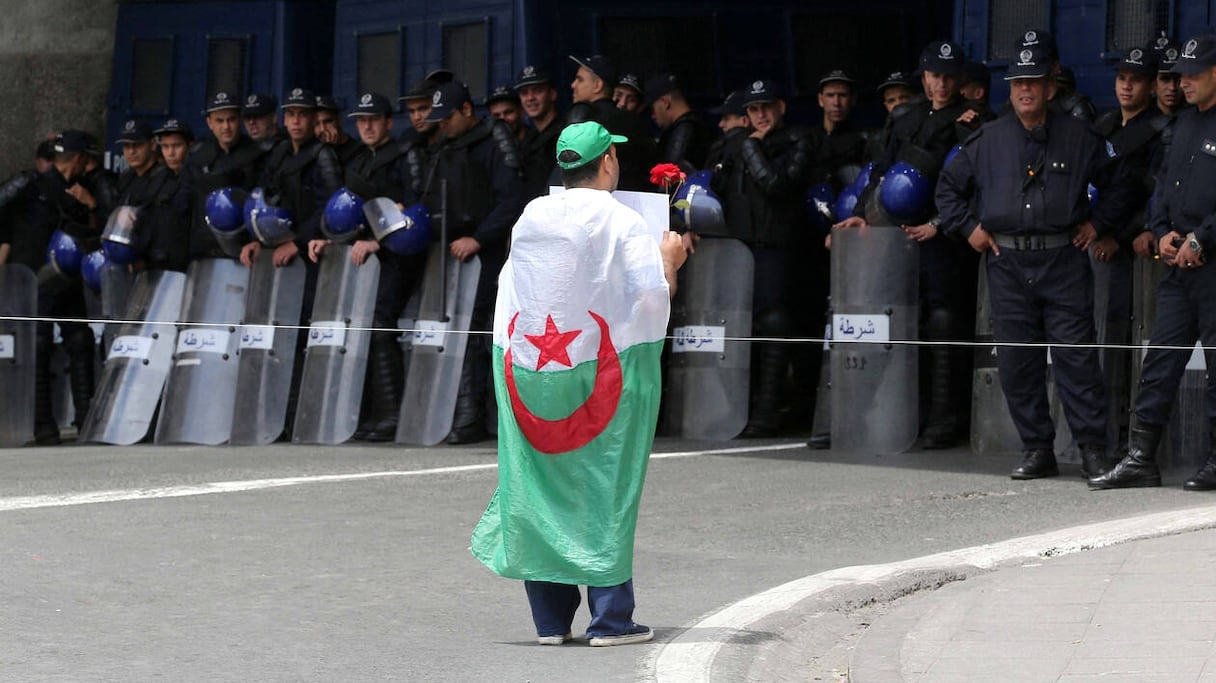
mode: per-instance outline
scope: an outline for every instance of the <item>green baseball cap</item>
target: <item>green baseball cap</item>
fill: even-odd
[[[628,137],[610,134],[599,122],[588,121],[569,125],[561,132],[556,145],[557,161],[559,167],[567,170],[577,168],[597,158],[606,152],[613,143],[628,142]],[[563,160],[563,155],[567,150],[574,153],[566,156],[568,160]]]

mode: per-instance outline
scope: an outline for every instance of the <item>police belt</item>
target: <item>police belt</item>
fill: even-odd
[[[1003,249],[1010,249],[1018,251],[1032,251],[1054,249],[1067,246],[1072,244],[1073,237],[1072,233],[1058,233],[1042,235],[1015,235],[996,233],[991,236],[997,246]]]

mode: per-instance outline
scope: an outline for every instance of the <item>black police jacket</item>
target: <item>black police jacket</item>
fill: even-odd
[[[522,160],[522,164],[525,202],[548,193],[548,184],[556,166],[556,142],[562,128],[560,120],[554,120],[543,132],[529,126],[519,146]]]
[[[138,233],[146,240],[142,256],[148,268],[185,271],[189,261],[189,217],[180,210],[181,202],[177,200],[181,189],[179,176],[159,162],[141,176],[130,170],[123,173],[118,180],[119,196],[116,202],[117,206],[132,206],[140,209],[137,227]]]
[[[739,145],[738,158],[730,164],[736,168],[726,182],[732,186],[725,201],[737,205],[727,213],[727,220],[735,219],[731,230],[752,245],[773,248],[787,247],[792,241],[796,231],[805,229],[807,223],[805,199],[814,154],[813,139],[805,128],[785,126],[770,132],[761,140],[744,135]]]
[[[397,202],[403,201],[405,191],[404,184],[405,173],[404,168],[406,147],[396,141],[390,140],[376,149],[363,145],[359,153],[350,158],[344,169],[344,187],[365,200],[381,197],[387,197]]]
[[[0,186],[0,244],[9,244],[11,248],[8,263],[26,265],[35,272],[46,263],[46,252],[52,235],[61,222],[61,198],[65,196],[67,185],[59,171],[53,167],[40,174],[33,171],[18,174]]]
[[[708,168],[712,171],[711,188],[721,199],[727,236],[747,241],[752,239],[752,222],[746,194],[746,170],[741,154],[743,141],[753,132],[751,128],[738,127],[727,131],[711,145],[706,161]]]
[[[1095,121],[1094,128],[1105,140],[1105,148],[1108,158],[1124,163],[1124,170],[1130,180],[1128,202],[1133,208],[1133,216],[1113,235],[1121,242],[1128,243],[1147,228],[1147,206],[1156,184],[1156,174],[1163,160],[1161,149],[1162,134],[1172,119],[1151,106],[1123,125],[1121,111],[1117,110],[1106,113]]]
[[[442,181],[447,180],[447,238],[449,242],[460,237],[471,236],[490,254],[505,253],[511,228],[522,210],[523,189],[518,150],[514,138],[505,123],[485,118],[459,138],[446,140],[432,151],[423,170],[406,163],[410,173],[425,172],[419,183],[406,182],[406,204],[422,200],[433,216],[439,216],[443,207]],[[416,185],[421,186],[421,192],[415,195],[412,189]]]
[[[1174,122],[1169,150],[1159,174],[1160,180],[1148,226],[1159,239],[1173,230],[1184,236],[1193,231],[1206,251],[1216,249],[1216,192],[1212,189],[1216,176],[1216,106],[1203,112],[1191,106],[1178,114]]]
[[[699,114],[690,110],[676,119],[661,133],[658,144],[658,162],[680,165],[686,172],[704,168],[712,137],[709,126]]]
[[[1079,224],[1090,219],[1100,236],[1112,235],[1130,216],[1128,180],[1120,163],[1108,163],[1102,138],[1087,124],[1077,118],[1049,110],[1046,125],[1029,132],[1016,116],[1005,116],[985,125],[965,142],[963,150],[941,173],[935,193],[943,230],[965,237],[970,235],[980,223],[988,233],[1025,234],[1069,233]],[[1091,209],[1087,189],[1091,182],[1099,191],[1097,204]]]
[[[320,220],[325,203],[341,187],[342,175],[334,149],[314,137],[302,145],[297,153],[290,140],[281,141],[274,148],[267,159],[260,183],[269,201],[291,211],[296,230],[295,242],[303,254],[307,252],[307,242],[320,236]]]
[[[872,135],[862,129],[852,121],[846,120],[836,125],[830,134],[821,126],[812,129],[816,151],[812,169],[811,183],[829,182],[834,192],[839,192],[844,184],[838,176],[842,168],[853,167],[860,168],[865,162],[867,147]]]
[[[344,143],[330,145],[335,151],[340,166],[344,168],[357,156],[363,153],[366,147],[359,138],[349,137]]]
[[[82,249],[91,250],[100,247],[100,236],[107,220],[118,199],[118,176],[112,172],[99,165],[92,170],[85,173],[74,181],[91,194],[94,200],[94,207],[91,209],[65,192],[60,198],[62,219],[61,228],[66,232],[76,238]]]
[[[656,187],[650,183],[650,171],[657,162],[658,155],[654,141],[640,116],[616,107],[611,99],[605,98],[591,103],[576,103],[567,114],[566,125],[593,120],[604,126],[610,133],[627,137],[629,141],[617,144],[617,154],[621,169],[618,189],[632,191],[657,191]]]

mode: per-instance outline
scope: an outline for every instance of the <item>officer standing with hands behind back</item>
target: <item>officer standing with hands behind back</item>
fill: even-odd
[[[1071,346],[1094,344],[1093,277],[1086,251],[1093,242],[1123,225],[1129,214],[1121,164],[1107,164],[1102,140],[1086,123],[1067,114],[1050,110],[1047,105],[1055,86],[1048,57],[1042,46],[1023,47],[1008,70],[1013,114],[987,124],[967,140],[963,150],[942,171],[935,195],[944,229],[963,235],[977,252],[985,253],[995,340],[1016,345],[999,347],[997,360],[1004,394],[1024,448],[1022,463],[1010,473],[1013,479],[1035,479],[1059,474],[1052,444],[1055,438],[1046,389],[1046,352],[1040,347],[1022,347],[1015,344],[1047,342],[1066,345],[1050,348],[1065,415],[1080,448],[1085,476],[1098,476],[1105,472],[1107,413],[1106,391],[1096,349]],[[1087,195],[1089,181],[1099,188],[1098,202],[1091,210]]]

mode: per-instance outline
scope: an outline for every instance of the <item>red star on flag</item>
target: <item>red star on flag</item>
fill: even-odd
[[[557,362],[568,367],[573,367],[568,355],[567,346],[581,333],[581,329],[567,332],[559,331],[551,315],[547,316],[545,333],[541,335],[524,335],[527,340],[540,350],[536,370],[541,370],[548,362]]]

